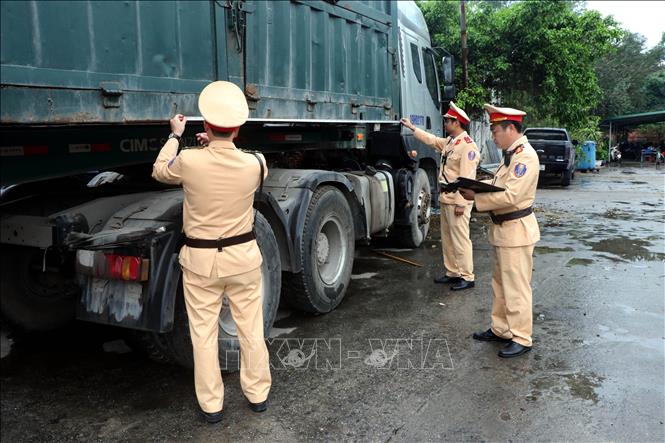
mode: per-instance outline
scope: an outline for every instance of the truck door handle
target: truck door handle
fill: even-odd
[[[427,116],[426,119],[426,129],[431,129],[431,120],[429,116]]]

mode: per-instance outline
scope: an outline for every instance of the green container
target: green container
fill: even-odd
[[[211,1],[0,1],[1,33],[1,76],[0,117],[2,124],[105,124],[162,122],[177,112],[192,116],[198,115],[197,95],[209,81],[231,80],[245,90],[251,110],[250,118],[273,120],[394,120],[399,113],[399,88],[397,51],[397,7],[394,1],[254,1],[231,2]]]

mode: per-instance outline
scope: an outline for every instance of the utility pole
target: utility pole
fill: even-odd
[[[463,82],[463,86],[464,88],[468,87],[468,58],[467,35],[466,23],[465,4],[465,0],[460,0],[460,20],[461,36],[462,58]]]

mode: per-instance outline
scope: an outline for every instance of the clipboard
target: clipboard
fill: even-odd
[[[479,181],[463,177],[460,177],[454,181],[450,183],[440,183],[442,191],[446,193],[451,193],[455,192],[460,188],[464,188],[469,189],[477,193],[496,192],[500,192],[506,189],[499,187]]]

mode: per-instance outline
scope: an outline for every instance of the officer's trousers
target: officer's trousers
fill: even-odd
[[[469,224],[472,205],[467,205],[463,215],[457,217],[454,213],[455,205],[445,204],[441,203],[441,224],[442,251],[446,277],[460,277],[467,281],[474,281],[475,277],[473,273],[473,259],[472,244],[469,235]]]
[[[498,336],[509,339],[524,346],[532,346],[532,296],[531,283],[534,245],[517,247],[494,247],[495,259],[492,283],[493,292],[492,319],[491,329]]]
[[[264,340],[262,286],[261,267],[252,271],[236,275],[219,278],[206,278],[183,268],[183,286],[193,348],[196,396],[202,411],[213,413],[223,410],[224,390],[219,363],[218,346],[219,317],[224,293],[227,297],[232,316],[237,326],[238,336],[240,344],[240,380],[242,389],[247,399],[254,404],[266,400],[271,386],[268,351]]]

